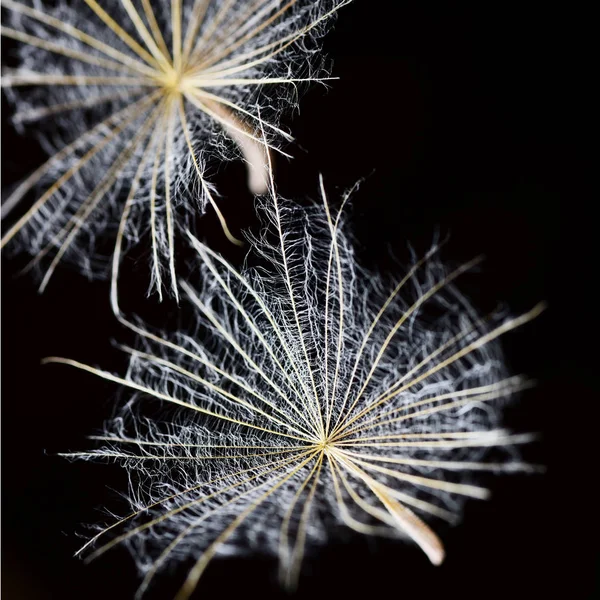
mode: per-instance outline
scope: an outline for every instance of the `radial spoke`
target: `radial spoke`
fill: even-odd
[[[345,464],[350,461],[353,466],[360,465],[364,466],[367,470],[387,475],[396,479],[427,488],[444,491],[449,493],[458,494],[479,499],[487,499],[489,496],[489,490],[476,486],[465,484],[457,484],[441,480],[408,474],[369,463],[361,459],[354,458],[350,459],[337,450],[335,455]]]
[[[68,458],[107,459],[139,460],[142,461],[148,460],[169,461],[188,461],[192,462],[197,461],[226,460],[236,460],[286,454],[298,451],[294,449],[288,449],[261,453],[255,453],[232,455],[200,456],[172,456],[145,454],[136,455],[123,452],[107,452],[103,451],[95,452],[77,452],[59,453],[56,455]]]
[[[171,287],[176,303],[180,300],[177,285],[177,278],[175,268],[175,251],[173,221],[173,213],[171,197],[171,173],[173,154],[173,144],[175,133],[174,129],[177,121],[176,106],[170,99],[166,109],[169,114],[167,128],[167,135],[165,143],[165,161],[164,166],[165,188],[165,205],[167,229],[168,260],[171,283]]]
[[[189,19],[184,41],[183,45],[182,60],[183,65],[187,65],[194,41],[203,22],[210,2],[210,0],[194,0],[194,5],[192,11],[191,18]]]
[[[158,47],[152,36],[144,24],[142,19],[131,0],[121,0],[121,2],[128,14],[131,21],[139,35],[152,55],[157,64],[161,65],[162,69],[169,70],[171,67],[170,63]],[[124,30],[120,29],[122,33]]]
[[[133,444],[141,446],[152,446],[174,448],[178,447],[185,448],[227,449],[250,449],[291,450],[302,449],[306,447],[305,445],[301,446],[285,445],[286,446],[268,445],[230,445],[182,443],[157,442],[139,439],[110,436],[100,436],[92,435],[87,437],[89,439],[125,444]]]
[[[272,416],[248,402],[234,395],[220,387],[201,377],[171,362],[154,355],[129,348],[123,346],[122,349],[135,356],[139,356],[153,364],[161,364],[212,390],[230,402],[243,406],[254,413],[258,414],[279,425],[287,428],[301,435],[312,435],[310,431],[300,430],[288,423]],[[287,419],[289,419],[289,415],[279,409],[272,403],[265,400],[265,403],[272,409]],[[291,421],[299,427],[301,426],[295,421]]]
[[[211,56],[210,51],[206,58],[199,66],[201,68],[212,65],[221,58],[228,55],[257,35],[293,6],[298,0],[289,0],[284,6],[258,25],[255,28],[226,48],[216,56]],[[253,24],[253,20],[249,20],[246,26],[242,26],[238,31],[238,35],[247,29],[248,25]],[[266,8],[270,10],[270,6]]]
[[[466,396],[470,397],[458,405],[451,403],[436,408],[436,412],[440,410],[446,410],[450,405],[457,406],[467,405],[471,403],[488,401],[512,394],[533,386],[531,382],[523,381],[518,378],[510,378],[496,384],[452,392],[436,396],[393,409],[371,419],[365,423],[346,430],[342,430],[336,439],[343,439],[362,431],[407,420],[430,413],[426,410],[391,419],[385,420],[386,417],[397,412],[404,412],[425,405]]]
[[[150,194],[150,219],[152,259],[154,278],[154,286],[157,291],[160,301],[162,301],[162,278],[160,268],[160,261],[158,253],[158,245],[156,217],[156,213],[158,180],[160,168],[160,160],[163,153],[163,145],[166,133],[166,123],[168,119],[168,108],[165,107],[162,126],[157,139],[153,166],[152,171]]]
[[[16,112],[12,118],[12,121],[17,123],[28,122],[41,119],[61,112],[89,108],[107,102],[122,100],[123,101],[128,97],[147,93],[147,90],[141,89],[127,89],[119,91],[73,101],[54,104],[43,108],[29,109],[22,111]],[[90,130],[78,138],[78,140],[88,136],[92,130]],[[73,146],[70,143],[68,147]],[[96,130],[97,126],[93,128]]]
[[[172,37],[172,45],[173,65],[176,72],[181,72],[182,64],[182,13],[181,0],[171,0]]]
[[[428,513],[444,519],[450,522],[454,521],[454,515],[446,511],[431,503],[417,499],[412,496],[397,491],[381,483],[377,482],[379,487],[387,494],[403,502]],[[346,490],[354,502],[367,513],[398,530],[397,524],[393,517],[387,512],[373,506],[361,498],[353,488],[341,469],[336,467]],[[368,477],[366,473],[358,469],[354,470],[344,463],[340,463],[351,475],[360,481],[364,482],[357,473],[361,471],[364,477]]]
[[[540,303],[534,307],[531,311],[508,321],[494,329],[438,364],[430,370],[414,379],[391,394],[367,407],[356,416],[345,422],[344,426],[347,427],[360,418],[373,410],[383,403],[410,388],[453,363],[503,334],[516,328],[539,316],[545,308],[545,303]]]
[[[150,54],[141,46],[121,27],[118,24],[95,0],[84,0],[86,3],[93,11],[105,24],[110,30],[141,58],[154,67],[159,67],[160,62]]]
[[[83,203],[67,224],[37,256],[36,261],[45,255],[49,249],[59,242],[61,237],[66,236],[47,270],[39,288],[40,292],[44,291],[56,267],[85,223],[90,214],[97,208],[98,204],[115,182],[156,121],[159,115],[160,106],[158,106],[146,120],[141,128],[134,138],[128,142],[125,148],[117,157],[106,174],[90,195]]]
[[[415,264],[398,284],[386,300],[371,323],[368,330],[365,334],[358,350],[352,371],[348,379],[348,383],[340,409],[339,415],[333,430],[337,431],[340,421],[343,416],[351,391],[352,385],[368,343],[379,322],[387,310],[397,297],[400,292],[418,269],[431,258],[434,253],[438,251],[439,247],[435,246]]]
[[[160,555],[147,572],[136,594],[136,598],[140,598],[145,592],[151,582],[162,565],[171,553],[193,530],[210,517],[252,493],[271,482],[268,480],[246,491],[236,495],[232,498],[215,508],[210,510],[195,520],[178,534],[161,553]],[[273,473],[279,468],[274,468],[261,475]]]
[[[303,30],[300,32],[294,32],[276,40],[243,53],[237,54],[230,58],[200,69],[195,65],[187,72],[190,74],[201,73],[199,72],[210,74],[234,67],[246,62],[250,59],[267,53],[274,48],[278,49],[271,54],[272,57],[288,47],[288,42],[292,43],[305,34],[307,32]],[[262,58],[258,59],[262,62]]]
[[[183,401],[176,398],[128,380],[113,375],[109,373],[69,359],[65,359],[57,357],[49,357],[42,362],[45,363],[56,363],[69,365],[94,374],[106,380],[114,382],[139,391],[158,399],[212,417],[235,424],[274,435],[299,440],[305,442],[313,442],[310,439],[272,430],[223,415]]]
[[[280,578],[283,582],[284,576],[284,566],[288,561],[284,559],[284,555],[289,555],[288,545],[289,535],[289,527],[292,514],[297,503],[304,490],[313,476],[320,462],[320,460],[314,463],[315,464],[306,477],[299,486],[291,501],[283,518],[280,530],[279,552]]]
[[[207,251],[208,249],[191,236],[194,247],[200,255],[204,263],[208,267],[218,283],[234,304],[236,308],[243,317],[279,369],[285,376],[301,404],[304,404],[303,396],[297,389],[295,384],[284,367],[277,358],[271,346],[265,338],[256,324],[245,309],[237,299],[230,287],[220,275],[214,264],[210,258]],[[283,394],[282,396],[286,402],[303,420],[310,427],[312,426],[306,419],[300,410]],[[298,378],[299,374],[295,365],[289,354],[289,350],[286,343],[284,349],[290,359]],[[261,306],[265,315],[267,314],[266,308],[261,299]],[[282,334],[278,329],[277,333],[280,340],[284,339]],[[231,267],[227,266],[229,273],[234,271]],[[251,294],[254,299],[258,298],[258,294]],[[243,353],[244,358],[249,359],[246,353]],[[253,363],[251,364],[261,372],[256,365]],[[226,263],[221,259],[220,264]],[[237,346],[235,346],[236,350],[240,351]],[[238,274],[238,280],[242,279]],[[209,253],[214,257],[214,253]]]
[[[389,495],[385,487],[368,475],[353,462],[340,457],[341,463],[364,482],[371,490],[388,511],[394,520],[397,528],[402,532],[408,534],[423,550],[433,564],[438,565],[443,562],[445,553],[442,543],[434,532],[420,519],[406,507]]]
[[[282,0],[254,0],[251,4],[249,1],[245,12],[239,11],[236,18],[223,29],[223,32],[213,36],[212,41],[203,47],[197,49],[197,51],[191,58],[190,62],[194,64],[194,69],[199,65],[204,64],[214,51],[222,47],[223,44],[234,40],[241,35],[265,14],[272,10]],[[268,6],[262,6],[269,2]]]
[[[293,457],[269,463],[260,467],[255,467],[241,471],[237,474],[246,473],[251,471],[264,470],[259,473],[234,484],[228,485],[208,495],[192,500],[164,513],[159,516],[116,537],[89,555],[86,562],[94,560],[112,548],[135,535],[140,533],[180,513],[248,483],[262,476],[287,465],[315,450],[307,450]],[[147,510],[167,501],[207,486],[210,482],[206,482],[163,499],[142,510]],[[230,479],[229,475],[213,480],[213,482]],[[128,519],[143,512],[139,511],[133,515],[129,515]],[[126,520],[122,519],[119,524]],[[101,532],[105,533],[108,529]]]
[[[206,61],[203,65],[202,71],[211,73],[214,72],[221,73],[221,69],[227,67],[227,65],[245,61],[249,58],[268,51],[272,48],[278,47],[276,50],[261,58],[235,68],[241,71],[258,65],[276,56],[306,34],[320,23],[329,17],[352,0],[345,0],[328,12],[305,27],[300,30],[284,36],[277,40],[261,47],[239,55],[237,55],[228,60],[221,63],[219,61],[229,55],[243,44],[234,44],[228,47],[216,56],[211,57],[210,61]]]
[[[156,20],[156,17],[151,5],[150,0],[142,0],[143,10],[155,41],[167,61],[169,61],[170,57],[168,49],[161,31]]]
[[[205,68],[199,68],[196,66],[192,66],[187,73],[190,74],[197,74],[201,73],[211,74],[215,72],[219,73],[223,70],[238,66],[243,67],[240,63],[245,63],[250,59],[267,53],[274,48],[279,49],[271,54],[275,55],[284,49],[283,46],[287,47],[286,42],[297,37],[302,35],[297,33],[293,33],[266,44],[243,53],[237,54],[229,59],[217,63]]]
[[[338,245],[337,240],[338,228],[343,206],[339,210],[335,222],[332,221],[322,176],[320,174],[319,178],[321,195],[331,236],[331,245],[328,263],[326,290],[326,297],[325,318],[324,322],[325,330],[324,334],[325,338],[325,374],[326,386],[325,401],[328,406],[325,433],[329,435],[331,416],[333,409],[335,396],[337,389],[342,354],[344,321],[345,312],[343,279]],[[339,319],[338,326],[336,356],[334,378],[331,391],[331,399],[328,401],[328,380],[327,366],[328,354],[328,336],[329,324],[328,313],[330,273],[333,257],[335,259],[338,293],[338,303]]]
[[[257,373],[277,392],[279,396],[292,406],[285,393],[264,371],[241,347],[230,333],[226,330],[213,313],[197,296],[187,283],[181,281],[181,285],[192,302],[207,318],[210,322],[221,335],[252,368]],[[296,407],[295,411],[300,414]],[[310,426],[308,421],[304,421]]]
[[[5,218],[18,203],[50,170],[55,165],[67,157],[97,135],[103,129],[116,120],[132,112],[150,98],[147,96],[113,114],[74,140],[51,157],[20,184],[2,204],[2,218]],[[11,239],[56,190],[60,188],[75,172],[70,170],[65,174],[56,182],[51,187],[54,191],[47,190],[41,198],[31,207],[27,213],[17,221],[2,238],[0,244],[1,248]],[[81,159],[79,168],[105,145],[101,142],[89,151],[87,160]],[[110,131],[109,138],[114,137]],[[58,186],[58,181],[63,181]]]
[[[286,584],[288,589],[292,590],[296,589],[302,562],[304,554],[307,530],[307,524],[317,485],[319,481],[323,458],[323,452],[320,452],[315,465],[311,474],[316,470],[312,484],[307,496],[301,515],[295,542],[292,554],[291,564],[287,572],[287,579]]]
[[[403,383],[428,364],[445,352],[449,348],[456,344],[473,332],[479,329],[489,318],[485,318],[471,324],[467,327],[462,329],[459,333],[452,337],[429,354],[416,365],[409,370],[392,385],[387,389],[375,398],[375,402],[380,400],[384,397],[395,391]]]
[[[273,77],[257,78],[206,78],[201,76],[189,79],[190,85],[196,85],[200,87],[219,87],[251,85],[267,85],[287,83],[295,84],[295,83],[318,82],[330,81],[339,79],[338,77],[302,78]]]
[[[366,524],[355,519],[351,514],[343,499],[339,485],[338,476],[342,480],[347,491],[354,501],[362,510],[386,524],[393,527],[395,526],[391,518],[388,514],[383,511],[372,506],[358,496],[352,488],[347,482],[340,471],[338,471],[333,458],[329,455],[328,460],[333,481],[337,505],[342,519],[347,526],[359,533],[370,535],[383,535],[389,532],[388,528],[379,527]]]
[[[209,39],[215,34],[221,22],[233,4],[234,0],[224,0],[221,6],[210,22],[197,40],[190,56],[187,62],[193,61],[196,54],[206,42]]]
[[[288,141],[293,141],[294,139],[290,134],[269,122],[262,120],[256,115],[235,103],[228,100],[220,96],[213,94],[201,89],[194,90],[194,96],[206,99],[221,104],[230,108],[237,112],[249,117],[280,135]],[[279,152],[281,150],[271,147]]]
[[[386,435],[357,438],[343,442],[335,443],[340,447],[369,446],[375,448],[383,447],[424,448],[435,448],[450,449],[476,447],[486,447],[499,446],[528,443],[536,439],[535,434],[526,434],[506,435],[500,436],[493,430],[488,437],[487,432],[483,433],[471,439],[467,439],[463,441],[414,441],[386,442],[385,440],[405,439],[400,435]]]
[[[112,259],[111,278],[110,296],[111,306],[118,319],[119,317],[118,303],[117,296],[117,285],[122,249],[123,240],[125,236],[125,232],[135,197],[139,188],[140,181],[144,173],[147,161],[149,160],[153,144],[156,142],[160,145],[160,140],[156,140],[150,135],[150,140],[141,158],[130,188],[121,216],[117,233]]]
[[[15,197],[20,198],[31,189],[56,162],[63,159],[85,142],[92,138],[104,127],[113,121],[128,116],[123,122],[115,127],[100,141],[92,148],[55,182],[9,230],[3,237],[1,243],[2,248],[31,219],[53,195],[57,191],[83,167],[88,163],[91,158],[101,150],[135,120],[140,115],[137,113],[130,117],[128,115],[136,110],[142,110],[156,99],[156,93],[139,100],[113,115],[60,151],[37,170],[9,197],[9,201]]]
[[[433,515],[450,523],[454,523],[457,520],[454,514],[432,503],[418,499],[406,493],[401,492],[379,482],[379,486],[389,495],[403,503],[418,509],[423,512]],[[341,471],[340,475],[343,479],[347,490],[355,501],[360,504],[358,495],[353,489]],[[349,471],[350,474],[357,478],[357,472]],[[397,527],[392,519],[391,526]],[[369,512],[366,508],[363,508]]]
[[[338,451],[351,458],[357,458],[375,462],[381,462],[409,466],[454,470],[489,471],[499,472],[522,471],[532,470],[531,466],[524,463],[517,462],[507,463],[489,463],[457,460],[453,461],[437,460],[432,460],[392,457],[359,453],[341,449]]]
[[[229,52],[224,53],[228,47],[223,48],[223,44],[229,44],[234,41],[264,16],[280,3],[280,0],[254,0],[245,13],[240,13],[239,17],[227,28],[228,35],[215,35],[213,41],[202,47],[197,46],[195,51],[190,57],[191,72],[195,72],[199,70],[203,70],[208,66],[214,63],[214,52],[218,52],[218,56],[222,55],[227,56]],[[266,2],[270,2],[267,6],[263,6]]]
[[[320,433],[324,439],[324,422],[313,372],[309,358],[296,304],[295,294],[289,269],[287,255],[287,250],[285,246],[279,204],[275,188],[271,158],[267,152],[269,183],[271,196],[273,200],[275,211],[276,225],[278,233],[281,257],[284,273],[285,282],[288,293],[296,327],[298,332],[300,343],[309,375],[314,396],[314,415],[317,421]]]
[[[50,41],[4,26],[0,26],[0,33],[4,36],[53,53],[61,55],[107,69],[119,71],[138,71],[135,67],[125,64],[102,58],[70,48],[65,47]]]
[[[197,174],[201,185],[204,197],[209,201],[218,218],[224,233],[231,242],[237,245],[243,245],[240,241],[232,235],[221,212],[213,198],[209,188],[205,180],[201,171],[199,163],[194,150],[185,114],[185,110],[182,97],[180,97],[179,108],[179,115],[187,145]]]
[[[140,73],[145,73],[151,76],[158,74],[156,70],[141,62],[131,56],[117,50],[108,44],[104,43],[92,36],[60,20],[34,8],[26,6],[13,0],[3,0],[2,4],[3,8],[11,9],[15,12],[23,14],[48,26],[52,27],[69,35],[87,45],[94,48],[126,65],[130,66]]]
[[[88,541],[76,552],[76,556],[82,554],[85,550],[91,546],[102,536],[108,532],[141,514],[164,503],[179,497],[183,495],[188,494],[200,489],[205,486],[212,485],[220,481],[255,471],[262,467],[252,467],[246,469],[240,470],[199,484],[163,498],[136,511],[116,521],[111,525],[105,528]],[[104,553],[108,548],[104,546],[88,557],[88,561]],[[114,541],[110,541],[111,547],[118,543]],[[278,464],[277,461],[271,464]],[[127,539],[123,536],[122,539]]]
[[[459,276],[471,269],[482,260],[479,257],[461,266],[432,286],[412,304],[410,308],[399,318],[391,329],[374,360],[365,380],[348,411],[346,417],[334,430],[334,435],[342,428],[349,424],[347,420],[357,405],[369,384],[383,357],[389,345],[398,331],[410,316],[416,313],[420,307],[437,293],[448,285]]]
[[[118,275],[118,264],[113,260],[113,283],[111,287],[111,301],[114,313],[121,323],[136,333],[144,337],[185,355],[197,362],[207,367],[230,381],[240,387],[263,403],[268,404],[268,401],[255,390],[246,385],[231,374],[218,367],[210,361],[178,345],[163,339],[139,327],[125,319],[121,314],[118,303],[116,279]],[[219,256],[212,254],[214,256],[222,261]],[[306,424],[310,425],[308,421],[303,418]],[[117,256],[117,251],[114,255]]]
[[[176,596],[174,600],[187,600],[193,592],[196,587],[198,581],[208,564],[215,554],[219,546],[227,540],[248,516],[266,500],[278,489],[289,480],[305,466],[316,456],[317,452],[313,452],[309,457],[256,500],[231,523],[204,552],[191,570],[184,584]]]
[[[49,75],[41,73],[32,72],[28,73],[4,74],[0,83],[2,87],[15,87],[41,85],[74,86],[95,86],[99,85],[118,86],[137,86],[156,87],[156,82],[151,79],[142,77],[114,76],[96,76],[74,75]]]

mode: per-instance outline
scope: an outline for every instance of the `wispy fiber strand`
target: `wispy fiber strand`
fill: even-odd
[[[480,318],[455,286],[455,280],[477,261],[447,271],[437,259],[437,247],[412,265],[396,286],[386,286],[382,278],[357,266],[342,207],[333,213],[321,182],[322,202],[306,210],[278,198],[271,180],[270,196],[262,201],[261,212],[268,221],[260,237],[251,239],[251,251],[257,266],[238,271],[190,234],[199,259],[198,283],[181,282],[185,302],[196,316],[185,331],[160,336],[120,316],[121,321],[140,335],[137,348],[124,348],[131,356],[128,372],[122,377],[67,359],[48,359],[80,368],[132,390],[133,396],[97,438],[99,449],[66,455],[75,458],[120,462],[129,473],[131,513],[100,530],[79,552],[95,558],[118,544],[127,544],[144,576],[138,594],[142,595],[157,572],[170,564],[191,557],[196,560],[176,598],[188,598],[214,555],[252,550],[278,555],[282,583],[294,588],[305,553],[325,541],[334,527],[342,524],[362,534],[411,538],[436,565],[444,560],[444,548],[428,522],[433,519],[455,520],[466,498],[487,498],[488,490],[477,485],[474,476],[481,471],[511,471],[529,468],[518,460],[515,446],[531,440],[532,435],[511,433],[501,427],[501,405],[530,384],[524,377],[507,376],[497,338],[539,315],[542,305],[517,318]],[[157,402],[151,417],[145,405]]]
[[[107,272],[98,250],[107,235],[117,236],[113,259],[113,278],[125,245],[151,239],[151,285],[161,294],[164,286],[177,296],[174,241],[177,228],[188,228],[208,204],[216,211],[226,235],[235,242],[216,203],[215,191],[206,176],[207,160],[216,155],[222,159],[241,154],[248,166],[248,185],[255,194],[266,192],[265,161],[269,149],[280,151],[280,142],[291,137],[276,125],[280,112],[294,105],[298,84],[323,80],[324,63],[317,44],[335,12],[350,0],[139,0],[59,2],[57,7],[42,10],[39,4],[6,0],[2,34],[19,42],[19,68],[3,73],[2,85],[18,108],[13,121],[21,125],[34,123],[51,156],[4,200],[2,214],[4,218],[33,191],[36,201],[3,233],[2,246],[10,242],[34,256],[32,265],[40,265],[43,276],[39,290],[43,290],[61,260],[74,262],[90,277]],[[269,134],[269,140],[255,135],[258,124]]]

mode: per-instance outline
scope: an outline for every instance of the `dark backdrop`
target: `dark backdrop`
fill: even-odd
[[[494,8],[430,7],[428,3],[357,0],[341,12],[334,32],[324,42],[339,79],[327,90],[317,86],[303,97],[300,113],[286,119],[298,141],[293,162],[276,164],[279,190],[289,198],[317,197],[317,172],[323,172],[331,196],[365,177],[351,209],[361,258],[369,267],[394,272],[390,252],[406,258],[406,242],[425,250],[436,231],[452,235],[443,256],[457,262],[482,253],[487,257],[481,273],[467,277],[464,285],[477,306],[487,309],[503,301],[515,315],[546,299],[550,309],[536,321],[502,340],[512,371],[529,373],[540,384],[507,413],[507,424],[516,430],[542,432],[541,441],[525,451],[526,459],[547,464],[546,475],[494,478],[492,501],[469,503],[461,526],[440,530],[449,554],[443,566],[434,569],[415,546],[350,537],[307,559],[297,598],[343,597],[520,598],[542,597],[587,598],[592,596],[594,472],[586,466],[588,438],[582,428],[592,417],[593,391],[584,339],[592,336],[586,281],[591,273],[585,198],[575,191],[574,146],[569,137],[578,119],[577,80],[566,51],[578,34],[563,13],[497,4]],[[111,314],[106,282],[89,282],[68,269],[58,269],[44,296],[37,295],[32,278],[17,275],[23,260],[3,260],[3,429],[3,575],[6,598],[132,598],[137,582],[129,555],[117,549],[87,567],[71,556],[81,543],[75,532],[102,518],[101,507],[121,508],[117,493],[127,483],[119,467],[67,462],[51,453],[88,447],[84,435],[94,432],[111,412],[117,390],[94,377],[59,366],[40,366],[40,359],[49,355],[67,356],[122,373],[126,363],[110,341],[128,339]],[[265,597],[285,596],[277,587],[275,561],[244,558],[213,561],[194,597],[235,596]],[[234,231],[256,226],[251,197],[238,183],[244,179],[243,167],[232,163],[215,176],[224,197],[221,204]],[[8,124],[3,130],[3,186],[5,190],[43,160],[35,140],[18,136]],[[147,270],[142,252],[125,260],[122,290],[132,309],[142,301]],[[201,220],[198,233],[236,262],[243,256],[225,242],[213,216]],[[175,307],[150,301],[141,312],[158,324],[176,321]],[[184,576],[182,571],[161,579],[150,597],[171,597]]]

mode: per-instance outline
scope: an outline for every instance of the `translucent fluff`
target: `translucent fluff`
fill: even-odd
[[[437,519],[456,520],[465,498],[485,498],[488,492],[473,481],[477,472],[525,469],[513,448],[532,438],[501,429],[501,404],[529,383],[522,378],[507,376],[496,338],[539,314],[541,305],[519,318],[479,318],[453,282],[474,263],[449,271],[439,263],[437,246],[410,267],[396,286],[387,286],[382,278],[357,266],[342,208],[333,214],[323,192],[322,204],[304,209],[272,196],[261,203],[267,223],[260,237],[252,239],[248,266],[239,272],[190,234],[200,264],[196,283],[181,282],[181,289],[195,316],[184,332],[159,335],[120,317],[139,337],[124,378],[65,359],[50,359],[80,367],[135,391],[129,402],[107,426],[97,450],[69,455],[77,458],[118,461],[129,471],[131,514],[105,528],[81,549],[95,557],[120,542],[129,546],[143,574],[142,594],[158,570],[186,557],[196,560],[177,598],[188,598],[213,555],[256,550],[279,556],[282,583],[294,587],[305,552],[318,547],[341,524],[361,533],[411,538],[436,565],[444,559],[443,545],[427,522]]]
[[[3,73],[2,85],[16,106],[15,123],[35,127],[51,157],[5,199],[1,213],[5,218],[32,191],[33,205],[4,232],[2,246],[13,240],[13,248],[30,252],[42,275],[41,290],[45,288],[56,266],[64,260],[74,263],[89,277],[106,274],[106,237],[116,237],[112,267],[114,277],[122,250],[141,239],[151,242],[151,286],[161,292],[165,286],[177,296],[174,238],[178,229],[190,227],[191,218],[204,212],[208,204],[216,211],[227,236],[235,242],[215,202],[215,192],[205,174],[209,159],[241,156],[248,165],[248,185],[253,193],[266,192],[264,161],[269,150],[279,151],[280,142],[291,137],[276,125],[281,111],[295,105],[299,84],[323,80],[325,69],[317,44],[335,12],[350,0],[122,0],[103,4],[94,0],[59,2],[57,7],[40,9],[40,4],[6,0],[2,34],[19,42],[19,68]],[[255,135],[259,123],[269,139]]]

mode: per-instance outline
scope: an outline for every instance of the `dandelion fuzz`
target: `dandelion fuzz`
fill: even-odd
[[[129,471],[131,512],[102,530],[79,551],[93,558],[121,543],[129,547],[143,575],[140,595],[165,566],[190,557],[195,561],[176,598],[188,598],[213,556],[253,550],[278,555],[282,584],[294,588],[305,554],[324,543],[337,526],[344,525],[362,534],[411,538],[435,565],[444,560],[444,547],[429,522],[439,519],[455,521],[466,498],[486,499],[488,492],[473,479],[477,472],[528,470],[516,457],[515,446],[532,440],[531,435],[515,434],[501,428],[501,405],[508,398],[531,385],[526,379],[507,375],[497,338],[537,316],[544,308],[540,305],[518,318],[479,318],[454,283],[472,264],[448,270],[439,262],[437,246],[411,266],[397,285],[388,287],[382,278],[362,270],[356,262],[343,208],[331,210],[321,181],[321,203],[304,209],[277,198],[271,180],[269,196],[261,201],[267,225],[258,237],[249,239],[256,264],[238,271],[189,233],[189,238],[198,255],[197,282],[180,281],[183,299],[195,316],[186,331],[160,336],[121,317],[140,336],[136,348],[124,348],[130,355],[129,371],[122,377],[67,359],[47,359],[80,368],[131,390],[132,398],[105,427],[95,450],[67,454],[71,458],[117,461]],[[161,416],[148,417],[147,406],[154,401]]]
[[[42,9],[40,4],[7,0],[2,4],[5,14],[1,34],[19,42],[19,68],[3,73],[2,86],[18,108],[13,120],[20,126],[34,123],[52,156],[13,191],[3,203],[2,216],[6,218],[29,192],[37,194],[35,201],[3,234],[2,247],[9,242],[35,256],[31,266],[41,265],[43,291],[57,265],[64,260],[75,262],[88,277],[103,271],[96,250],[107,231],[117,237],[113,261],[118,265],[125,243],[133,244],[146,234],[151,240],[151,285],[160,295],[166,286],[177,297],[174,243],[176,228],[189,228],[192,217],[203,212],[209,204],[216,213],[228,238],[236,244],[217,205],[215,191],[206,176],[206,161],[213,156],[242,156],[248,166],[248,185],[253,194],[266,192],[265,161],[269,151],[281,151],[279,141],[292,138],[276,125],[279,112],[294,103],[299,83],[322,80],[323,62],[316,50],[329,18],[349,0],[139,0],[60,2],[55,7]],[[259,124],[270,138],[256,136]]]

